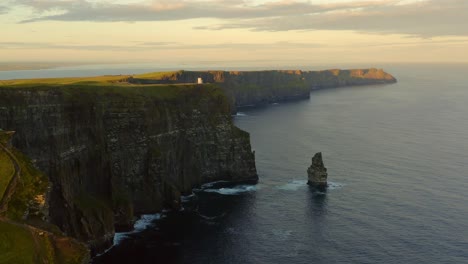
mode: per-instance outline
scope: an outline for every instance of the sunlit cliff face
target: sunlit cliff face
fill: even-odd
[[[408,62],[468,62],[468,16],[468,2],[464,0],[391,0],[369,1],[344,0],[326,1],[270,0],[253,1],[231,0],[227,1],[211,0],[200,1],[176,0],[125,0],[117,1],[95,0],[7,0],[0,2],[0,25],[2,29],[2,37],[0,41],[0,55],[3,61],[70,61],[175,62],[196,63],[202,61],[249,61],[257,65],[285,65],[315,63]]]

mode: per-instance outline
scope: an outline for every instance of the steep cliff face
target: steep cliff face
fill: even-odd
[[[310,95],[310,91],[314,89],[347,86],[377,84],[392,83],[397,82],[395,78],[381,69],[372,69],[337,70],[339,69],[320,71],[284,70],[256,71],[189,71],[167,72],[152,73],[133,76],[124,80],[133,83],[143,84],[158,83],[194,83],[200,76],[205,82],[212,83],[217,83],[222,86],[226,94],[230,97],[233,107],[253,106],[297,99],[307,99]]]
[[[156,212],[165,207],[178,207],[181,194],[190,192],[193,187],[203,183],[217,180],[242,181],[257,181],[257,176],[248,134],[233,126],[230,117],[230,106],[221,90],[211,85],[195,86],[131,86],[81,84],[64,85],[40,85],[30,84],[0,88],[0,128],[16,131],[12,144],[29,156],[37,167],[50,178],[51,188],[48,197],[50,222],[58,226],[69,235],[86,242],[95,250],[110,244],[116,226],[120,227],[130,225],[133,214]]]

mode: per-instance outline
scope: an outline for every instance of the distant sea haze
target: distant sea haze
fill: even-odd
[[[464,122],[468,113],[468,91],[465,78],[468,73],[468,65],[447,65],[384,65],[384,69],[399,79],[397,84],[327,89],[312,92],[310,100],[276,104],[254,109],[244,110],[234,117],[236,125],[251,133],[252,146],[255,151],[260,182],[257,186],[243,185],[219,188],[207,186],[184,198],[184,210],[143,217],[138,223],[138,229],[134,232],[117,235],[116,245],[106,253],[94,259],[95,263],[332,263],[468,263],[468,177],[468,122]],[[327,192],[317,192],[307,187],[307,169],[315,152],[323,152],[324,163],[328,170],[330,185]]]

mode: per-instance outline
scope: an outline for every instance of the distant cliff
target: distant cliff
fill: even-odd
[[[257,71],[188,71],[166,72],[151,73],[132,76],[125,80],[131,83],[140,84],[157,84],[178,83],[194,83],[200,76],[205,82],[212,83],[218,83],[230,98],[232,105],[236,107],[251,106],[266,104],[297,99],[304,99],[309,98],[311,90],[325,88],[349,86],[377,84],[395,83],[396,79],[391,75],[380,69],[369,69],[339,70],[338,69],[319,71],[281,70]]]
[[[220,180],[236,182],[257,182],[254,154],[251,150],[249,134],[232,125],[229,104],[221,90],[213,85],[196,86],[192,85],[164,86],[111,85],[84,81],[71,84],[44,84],[29,82],[0,87],[0,129],[16,131],[11,144],[32,159],[34,165],[48,176],[50,183],[47,195],[48,221],[57,226],[68,235],[85,242],[97,251],[111,243],[115,228],[125,227],[131,224],[134,214],[158,212],[163,208],[178,208],[181,194],[191,193],[192,188],[203,183]],[[10,206],[10,210],[19,210],[20,215],[27,208]]]

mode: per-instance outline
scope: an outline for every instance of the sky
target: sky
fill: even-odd
[[[0,62],[16,61],[73,62],[154,62],[167,63],[171,62],[192,63],[207,61],[250,62],[256,64],[300,65],[325,63],[448,62],[468,63],[468,0],[308,0],[125,0],[0,0]]]

